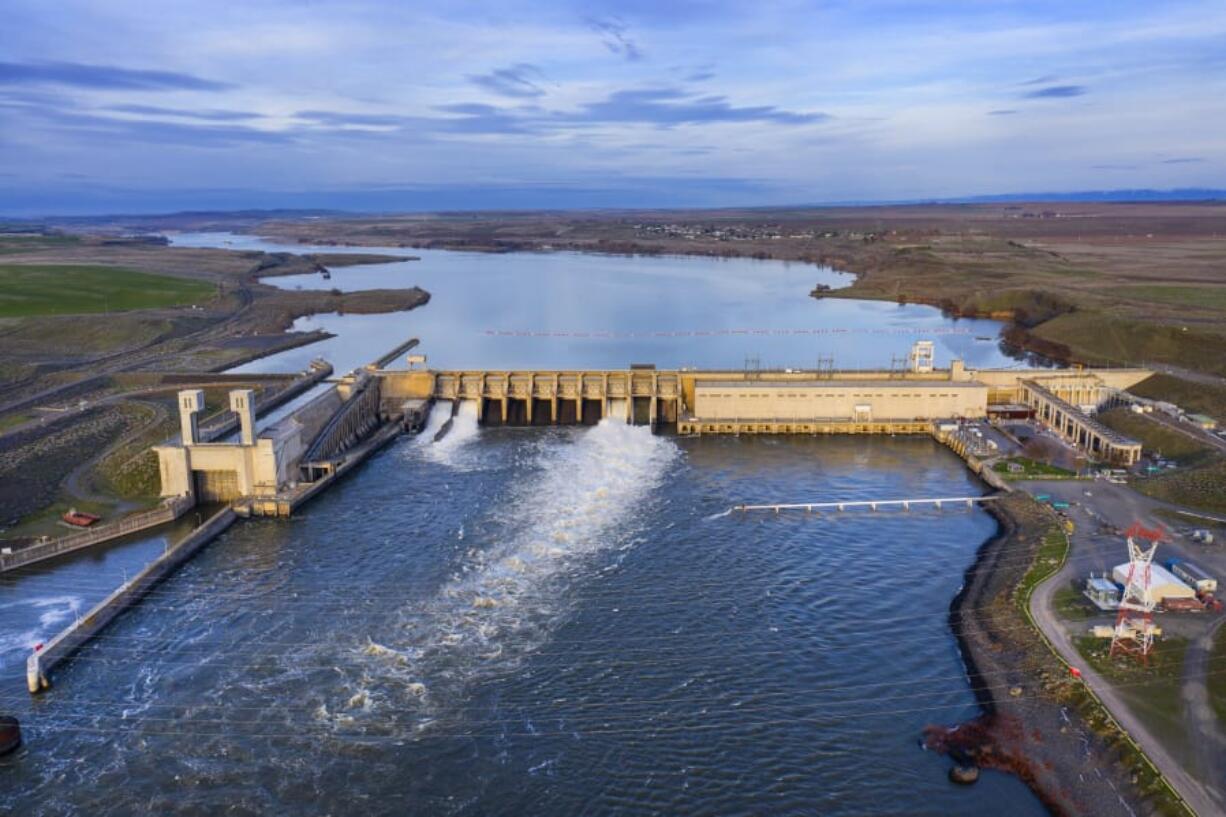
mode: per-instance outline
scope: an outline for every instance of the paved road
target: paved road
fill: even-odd
[[[1153,412],[1142,416],[1192,439],[1223,452],[1226,452],[1226,440],[1215,434],[1159,412]]]
[[[1195,371],[1167,364],[1145,364],[1145,368],[1161,373],[1168,374],[1196,382],[1219,386],[1226,385],[1226,378],[1217,375]]]
[[[1201,779],[1213,779],[1220,771],[1220,764],[1216,764],[1226,753],[1226,734],[1210,704],[1206,679],[1215,636],[1226,621],[1219,617],[1205,633],[1190,642],[1186,657],[1182,695],[1185,708],[1185,721],[1193,744],[1206,750],[1196,752],[1193,760],[1197,767],[1194,772]]]
[[[1075,510],[1074,516],[1077,527],[1069,560],[1063,569],[1037,587],[1031,599],[1030,608],[1035,621],[1065,660],[1081,670],[1083,680],[1101,699],[1116,719],[1143,749],[1170,783],[1200,816],[1226,814],[1226,789],[1221,771],[1223,754],[1205,745],[1205,763],[1219,769],[1216,774],[1194,776],[1128,707],[1122,695],[1104,678],[1085,663],[1073,644],[1069,633],[1053,612],[1052,598],[1055,591],[1086,574],[1087,565],[1122,562],[1127,558],[1122,543],[1116,538],[1114,548],[1106,552],[1093,542],[1093,531],[1098,527],[1082,507]],[[1027,491],[1051,493],[1055,497],[1086,503],[1108,523],[1123,528],[1138,520],[1151,527],[1158,522],[1151,512],[1162,505],[1121,486],[1103,482],[1036,482],[1022,484]],[[1203,665],[1199,665],[1199,681],[1203,685]],[[1093,496],[1084,495],[1087,489]]]

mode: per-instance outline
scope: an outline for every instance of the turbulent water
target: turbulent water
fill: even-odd
[[[983,490],[955,456],[926,438],[675,438],[609,421],[592,428],[480,429],[469,405],[434,442],[447,417],[438,411],[423,435],[397,440],[290,520],[254,520],[235,525],[54,674],[54,688],[35,699],[24,690],[24,657],[164,548],[165,535],[147,537],[0,577],[0,709],[22,719],[27,745],[0,761],[0,812],[26,815],[231,814],[513,815],[596,814],[1039,814],[1043,810],[1019,781],[990,773],[970,790],[946,782],[947,761],[918,748],[923,726],[966,719],[976,708],[947,620],[948,606],[975,551],[996,527],[979,509],[813,515],[728,513],[739,503],[962,495]],[[263,371],[290,370],[323,352],[342,372],[417,334],[436,365],[625,366],[630,360],[736,366],[746,354],[788,365],[835,353],[839,365],[883,365],[929,331],[943,361],[958,353],[977,366],[1007,362],[991,342],[997,323],[948,321],[932,308],[811,300],[804,294],[825,272],[806,265],[684,259],[422,253],[423,261],[336,270],[328,287],[363,288],[421,283],[435,297],[408,315],[326,316],[313,320],[339,337],[251,364]],[[489,334],[508,318],[545,325],[550,336]],[[620,337],[574,337],[583,328],[616,330]],[[275,249],[266,242],[235,238],[242,246]]]
[[[27,748],[0,763],[0,808],[20,814],[130,814],[136,804],[153,813],[453,814],[694,813],[950,814],[1037,814],[1041,810],[1018,781],[989,774],[973,789],[955,789],[944,777],[946,761],[918,748],[923,725],[955,721],[973,713],[973,700],[945,616],[963,570],[994,524],[978,510],[747,516],[722,512],[744,501],[964,494],[980,490],[956,458],[927,439],[887,438],[677,440],[612,422],[591,428],[478,430],[473,416],[462,411],[441,443],[429,433],[397,442],[290,522],[254,521],[234,527],[57,674],[55,689],[31,702],[8,664],[0,699],[26,723]],[[47,611],[63,611],[79,577],[42,585]]]

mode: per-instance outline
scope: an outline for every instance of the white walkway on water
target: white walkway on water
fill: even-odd
[[[944,504],[956,505],[960,504],[970,507],[975,504],[993,501],[999,498],[999,494],[986,496],[896,499],[884,500],[854,500],[825,502],[741,505],[733,506],[729,511],[765,511],[802,510],[808,512],[827,510],[835,510],[842,511],[854,508],[868,508],[874,511],[886,507],[901,507],[905,510],[909,510],[914,506],[933,506],[940,509]]]

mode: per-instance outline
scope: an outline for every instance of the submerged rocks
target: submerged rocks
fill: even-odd
[[[961,785],[970,785],[974,783],[979,779],[980,771],[978,767],[973,765],[956,765],[949,770],[949,777],[950,781]]]
[[[13,716],[0,716],[0,756],[8,754],[19,748],[22,742],[22,738],[19,721]]]

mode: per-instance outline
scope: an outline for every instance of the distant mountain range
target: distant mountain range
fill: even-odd
[[[984,195],[932,200],[932,203],[977,203],[1087,201],[1118,202],[1199,201],[1226,200],[1226,190],[1209,188],[1181,188],[1169,190],[1143,189],[1123,189],[1100,191],[1055,192]],[[925,203],[915,201],[906,203]]]

